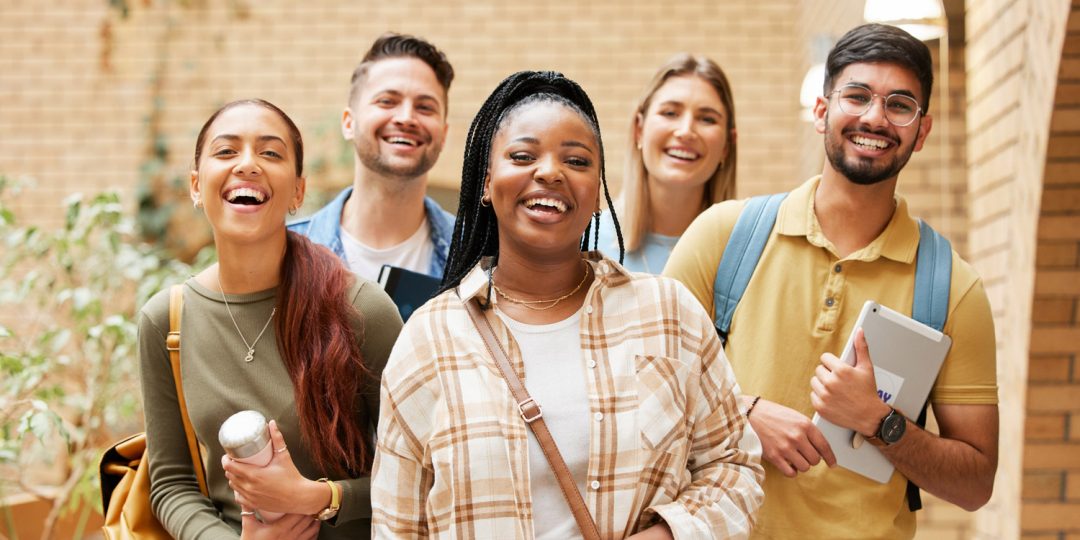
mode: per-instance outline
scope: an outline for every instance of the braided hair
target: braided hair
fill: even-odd
[[[498,257],[498,229],[494,208],[480,204],[489,165],[492,141],[513,112],[531,104],[540,103],[557,103],[565,106],[577,113],[594,132],[599,150],[599,166],[602,189],[609,208],[614,208],[606,181],[604,154],[596,112],[590,99],[580,86],[560,73],[551,71],[520,71],[504,79],[482,105],[471,125],[465,144],[459,205],[447,261],[440,292],[456,287],[468,272],[485,256]],[[598,243],[599,215],[586,228],[581,240],[581,250],[589,250],[590,232],[594,250]],[[623,240],[617,217],[612,209],[612,219],[620,247],[620,263],[623,256]]]

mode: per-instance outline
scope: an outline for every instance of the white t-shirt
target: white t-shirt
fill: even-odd
[[[434,251],[434,245],[430,238],[428,222],[425,218],[416,232],[402,243],[385,249],[377,249],[367,246],[351,235],[343,227],[339,230],[347,264],[351,271],[371,281],[376,281],[382,266],[387,264],[424,274],[428,273]]]
[[[525,324],[514,320],[496,308],[496,313],[507,325],[522,352],[525,369],[525,385],[529,393],[541,407],[544,420],[580,492],[584,495],[588,466],[591,421],[595,421],[590,413],[585,368],[579,333],[581,311],[564,320],[552,324],[538,325]],[[529,474],[533,508],[534,535],[537,540],[578,539],[582,536],[550,466],[531,430],[529,430]]]

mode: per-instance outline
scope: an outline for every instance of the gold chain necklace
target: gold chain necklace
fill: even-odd
[[[585,271],[582,279],[575,288],[566,294],[554,299],[526,300],[515,298],[507,294],[492,282],[495,291],[501,296],[510,302],[518,304],[528,309],[536,311],[542,311],[552,309],[562,301],[578,292],[587,280],[590,273],[588,264],[583,260],[585,267]],[[535,307],[536,304],[546,304],[550,302],[550,305],[542,307]]]
[[[258,335],[253,342],[249,344],[240,329],[232,313],[220,281],[220,276],[217,276],[218,285],[222,295],[222,298],[226,306],[227,312],[237,332],[247,349],[247,353],[244,360],[247,364],[254,360],[254,353],[256,344],[261,338],[267,329],[276,312],[276,307],[274,307],[266,323]]]

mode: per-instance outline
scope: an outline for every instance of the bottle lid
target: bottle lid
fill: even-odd
[[[261,413],[253,410],[246,410],[235,413],[222,424],[218,435],[220,443],[228,455],[234,458],[246,458],[254,455],[270,443],[270,435],[267,420]]]

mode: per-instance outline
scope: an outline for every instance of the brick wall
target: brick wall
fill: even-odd
[[[966,21],[963,0],[944,0],[944,5],[948,21],[948,46],[943,48],[941,39],[927,42],[933,56],[935,68],[933,93],[929,112],[934,121],[931,132],[922,151],[914,154],[901,175],[898,190],[906,197],[914,214],[924,219],[939,232],[949,238],[957,252],[963,257],[968,257],[967,236],[969,213],[967,197],[966,134],[965,102],[967,82],[965,76],[965,33]],[[944,51],[948,52],[948,62],[942,62]]]
[[[1026,499],[1042,478],[1024,476],[1025,464],[1053,462],[1064,455],[1053,451],[1029,453],[1024,441],[1030,331],[1032,327],[1032,301],[1036,237],[1053,98],[1070,4],[1069,0],[998,0],[967,3],[967,149],[970,207],[969,251],[971,260],[984,279],[994,313],[997,339],[999,394],[1001,417],[1000,456],[994,496],[986,508],[977,514],[975,537],[1018,537],[1033,514],[1025,509],[1021,515],[1021,492]],[[1034,417],[1030,430],[1045,424],[1044,419]],[[1056,520],[1068,519],[1064,513],[1057,512]]]
[[[798,182],[796,150],[789,137],[799,129],[797,99],[801,50],[794,31],[796,19],[789,0],[730,2],[695,0],[670,4],[644,0],[557,0],[535,3],[460,0],[341,3],[328,0],[309,1],[301,8],[290,2],[130,1],[126,17],[104,0],[4,0],[0,15],[0,101],[0,173],[39,178],[40,187],[20,202],[20,215],[44,223],[58,222],[57,200],[70,191],[116,187],[131,194],[148,167],[157,172],[159,191],[178,178],[183,192],[196,130],[215,107],[233,98],[262,96],[282,106],[300,125],[308,142],[310,188],[335,189],[351,180],[351,156],[342,145],[337,127],[352,68],[375,36],[389,29],[426,36],[447,52],[458,74],[450,95],[450,136],[444,153],[431,175],[435,185],[454,186],[458,178],[465,134],[476,109],[499,80],[517,69],[557,69],[583,84],[597,104],[609,157],[608,172],[614,188],[619,184],[632,104],[656,67],[676,51],[706,53],[724,67],[734,85],[741,145],[739,176],[750,191],[788,188]],[[158,143],[164,159],[155,161],[151,142]]]
[[[1045,172],[1038,225],[1028,378],[1022,492],[1021,528],[1025,538],[1080,538],[1080,374],[1077,359],[1080,348],[1080,183],[1080,2],[1073,1],[1060,64],[1046,156]]]
[[[802,48],[800,52],[798,78],[800,84],[807,70],[815,63],[824,63],[827,52],[845,32],[863,22],[863,8],[864,0],[801,0],[799,10],[802,24],[798,25]],[[800,138],[798,178],[801,180],[822,172],[825,156],[822,135],[815,131],[812,121],[804,120],[800,125]]]

